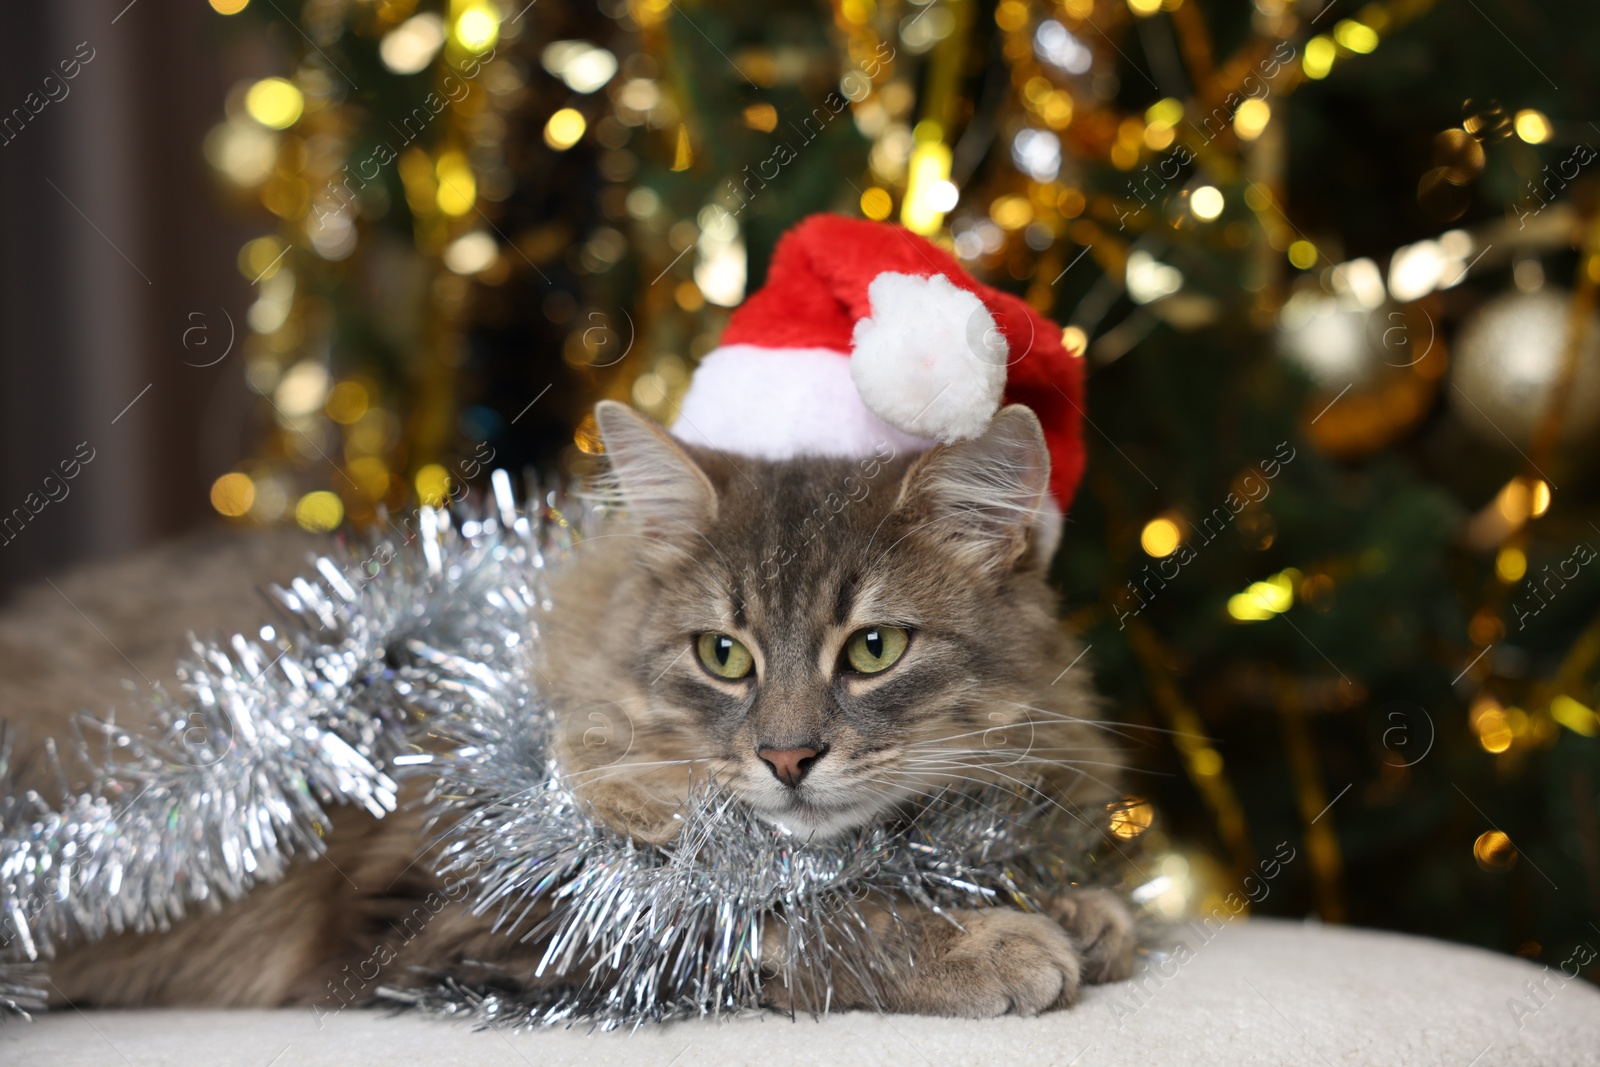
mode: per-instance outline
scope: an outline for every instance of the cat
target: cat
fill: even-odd
[[[839,836],[947,785],[986,780],[1041,790],[1063,812],[1092,823],[1115,795],[1116,754],[1107,747],[1086,670],[1076,642],[1061,628],[1040,536],[1049,461],[1038,420],[1023,406],[1003,409],[983,436],[910,456],[885,445],[873,458],[761,461],[683,445],[624,405],[603,401],[595,413],[611,474],[601,493],[619,514],[554,575],[533,680],[568,717],[557,733],[557,756],[572,788],[603,821],[647,844],[672,840],[675,813],[695,776],[711,775],[764,818],[803,840]],[[492,931],[429,875],[416,805],[382,820],[342,811],[325,860],[298,864],[289,877],[215,913],[192,916],[161,935],[123,935],[67,948],[49,968],[54,997],[76,1006],[309,1004],[320,1016],[372,1000],[377,988],[441,974],[535,987],[568,977],[534,972],[539,950]],[[894,958],[914,961],[867,988],[836,975],[829,1007],[959,1016],[1030,1015],[1072,1004],[1082,984],[1126,978],[1133,964],[1132,919],[1113,893],[1063,888],[1037,914],[1004,907],[868,917]],[[769,1006],[815,1008],[822,975],[784,972],[776,921],[763,948]],[[588,711],[599,706],[621,722],[597,745]]]

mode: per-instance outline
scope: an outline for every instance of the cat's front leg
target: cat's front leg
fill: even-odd
[[[1119,981],[1130,977],[1133,971],[1135,940],[1134,924],[1126,906],[1116,894],[1103,890],[1071,890],[1055,894],[1044,900],[1044,911],[1063,926],[1072,937],[1080,957],[1082,981],[1091,984]]]
[[[902,912],[897,920],[883,912],[868,916],[869,924],[884,940],[885,973],[875,974],[871,991],[860,986],[846,968],[835,968],[832,991],[825,990],[820,976],[790,968],[786,979],[775,976],[765,985],[768,1006],[799,1011],[875,1009],[898,1013],[984,1018],[1010,1014],[1031,1015],[1068,1006],[1076,1000],[1083,968],[1072,936],[1053,917],[1006,908],[978,910],[952,910],[946,915]],[[776,961],[781,934],[769,929],[767,960]]]

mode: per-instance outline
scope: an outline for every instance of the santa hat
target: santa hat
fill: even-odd
[[[887,440],[898,449],[918,450],[983,434],[1002,403],[1024,403],[1039,417],[1050,456],[1051,526],[1057,526],[1080,480],[1085,459],[1080,433],[1083,390],[1082,360],[1064,347],[1061,329],[1016,297],[976,282],[944,251],[897,225],[818,214],[800,222],[776,244],[765,285],[734,311],[717,348],[701,359],[671,431],[680,440],[734,454],[773,459],[810,455],[866,457]]]

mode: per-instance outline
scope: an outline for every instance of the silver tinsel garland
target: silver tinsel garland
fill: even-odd
[[[640,846],[595,820],[567,789],[549,752],[559,716],[540,698],[530,660],[548,572],[599,519],[595,507],[551,492],[518,509],[505,472],[495,472],[489,514],[456,516],[424,508],[415,539],[315,561],[315,574],[272,592],[293,623],[288,634],[197,645],[182,667],[183,700],[162,700],[155,710],[168,729],[153,737],[109,723],[87,723],[77,747],[93,768],[90,783],[55,802],[6,787],[0,810],[0,1008],[22,1013],[43,1008],[42,980],[57,944],[120,931],[161,931],[195,907],[219,908],[324,847],[340,806],[356,804],[379,816],[395,809],[397,775],[430,774],[438,875],[470,884],[469,906],[538,954],[540,973],[565,980],[533,991],[465,987],[454,975],[426,975],[426,985],[383,988],[390,1002],[519,1025],[588,1020],[607,1026],[751,1008],[761,1002],[763,978],[814,975],[824,1011],[837,974],[870,992],[890,961],[867,928],[864,908],[1030,905],[1027,888],[1070,876],[1045,866],[1079,854],[1083,839],[1040,841],[1041,802],[1020,790],[961,791],[924,799],[915,809],[826,844],[804,843],[757,818],[712,781],[697,786],[682,814],[683,830],[670,848]],[[784,951],[763,970],[762,939],[774,921]],[[0,736],[0,783],[8,778]]]

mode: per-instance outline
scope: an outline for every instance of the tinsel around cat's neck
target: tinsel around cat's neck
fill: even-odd
[[[481,513],[421,510],[420,534],[407,545],[384,542],[313,561],[312,573],[272,592],[291,624],[264,637],[196,645],[181,669],[183,697],[158,701],[164,734],[145,735],[108,722],[80,723],[77,753],[92,769],[91,782],[54,802],[7,786],[0,804],[0,1010],[42,1011],[49,962],[59,944],[125,931],[160,932],[195,908],[215,910],[283,874],[295,857],[319,854],[342,806],[357,805],[380,817],[395,809],[400,775],[430,774],[438,875],[467,888],[465,903],[539,956],[541,974],[576,976],[569,985],[531,992],[463,985],[453,975],[397,976],[382,994],[394,1003],[521,1026],[589,1020],[606,1027],[756,1007],[765,982],[786,981],[797,967],[814,976],[811,1010],[826,1011],[833,975],[872,990],[886,950],[867,928],[867,908],[1029,905],[1028,887],[1080,850],[1054,836],[1048,849],[1036,837],[1039,798],[1014,789],[965,790],[925,799],[913,811],[823,844],[804,843],[759,819],[710,781],[692,789],[677,840],[668,847],[640,846],[593,818],[565,786],[549,752],[559,718],[541,699],[531,665],[537,613],[548,606],[547,575],[602,518],[600,506],[551,490],[518,508],[506,473],[494,472],[491,506]],[[7,780],[6,747],[0,736],[0,780]]]

